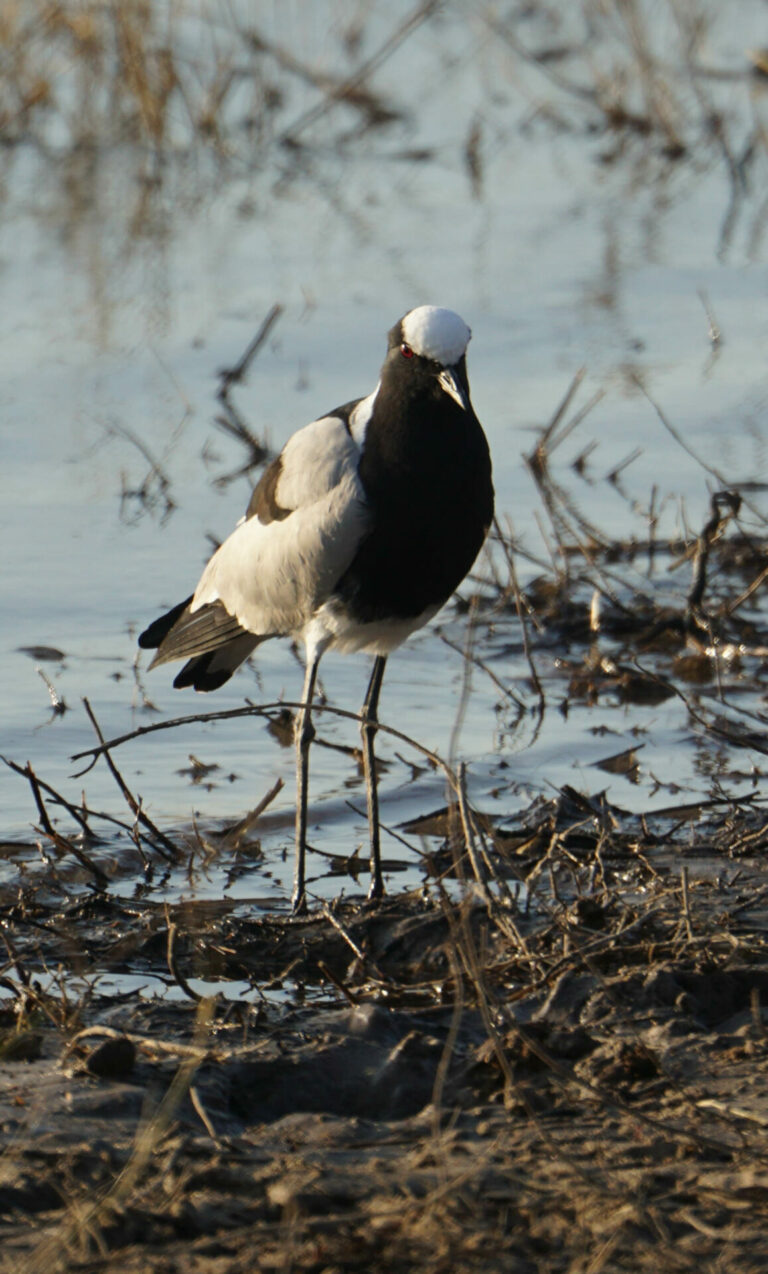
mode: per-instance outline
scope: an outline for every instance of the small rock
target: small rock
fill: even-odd
[[[86,1065],[89,1072],[102,1078],[116,1078],[129,1074],[133,1069],[136,1057],[136,1047],[130,1039],[125,1038],[107,1040],[94,1050],[87,1058]]]

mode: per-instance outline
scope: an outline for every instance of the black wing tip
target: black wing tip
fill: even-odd
[[[173,684],[174,688],[181,689],[192,687],[197,691],[204,692],[210,692],[219,688],[230,679],[234,670],[220,669],[209,671],[209,666],[215,652],[210,652],[188,661],[174,679]]]
[[[189,597],[155,620],[138,636],[138,646],[143,649],[157,649],[186,609],[192,600],[193,594]]]
[[[157,649],[161,642],[162,638],[155,635],[155,627],[160,621],[153,621],[139,636],[137,642],[138,646],[143,649]]]
[[[160,621],[155,621],[139,634],[137,641],[138,646],[143,649],[155,649],[159,645],[159,641],[155,639],[154,631],[156,624]]]

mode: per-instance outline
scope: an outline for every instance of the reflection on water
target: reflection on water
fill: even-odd
[[[514,541],[521,584],[551,570],[558,548],[523,453],[528,454],[582,365],[587,369],[550,467],[578,514],[609,539],[689,537],[705,522],[709,487],[764,481],[765,334],[764,243],[765,92],[742,53],[755,41],[751,5],[690,6],[704,21],[699,34],[655,6],[642,29],[628,33],[617,8],[587,34],[581,7],[525,6],[517,16],[350,5],[341,18],[335,6],[274,6],[257,32],[251,5],[212,5],[137,24],[135,6],[25,37],[17,87],[27,115],[6,122],[0,233],[4,571],[0,580],[2,751],[77,801],[84,785],[90,807],[132,820],[104,767],[73,783],[70,756],[94,740],[81,700],[87,694],[106,737],[197,708],[296,698],[302,671],[284,642],[262,646],[254,666],[205,703],[173,692],[164,670],[145,679],[135,651],[135,631],[199,575],[201,564],[242,513],[258,472],[244,443],[221,426],[217,371],[236,362],[275,302],[285,308],[232,403],[257,442],[277,450],[298,425],[369,387],[380,363],[382,334],[397,316],[424,300],[454,306],[472,322],[472,396],[492,444],[501,526]],[[469,761],[473,802],[502,820],[541,791],[570,782],[640,810],[664,784],[706,788],[707,773],[679,701],[640,706],[603,697],[558,711],[567,692],[546,631],[531,634],[548,704],[540,722],[513,606],[484,619],[456,753]],[[161,827],[196,829],[240,818],[281,777],[286,783],[259,834],[265,857],[197,868],[191,890],[284,896],[289,869],[294,759],[264,722],[249,719],[148,736],[118,754],[126,779]],[[451,608],[392,659],[381,716],[446,757],[461,695],[467,616]],[[325,718],[313,760],[313,840],[328,853],[348,855],[366,842],[354,725]],[[445,780],[417,755],[383,740],[382,819],[391,828],[446,802]],[[680,602],[689,587],[688,568],[651,555],[617,567],[618,580]],[[30,840],[35,810],[27,782],[2,772],[3,835]],[[322,673],[329,703],[356,706],[368,672],[364,660],[326,659]],[[640,739],[639,783],[591,767]],[[762,537],[760,489],[745,504],[741,526]],[[418,863],[417,852],[386,836],[393,863]],[[194,784],[188,754],[219,768]],[[392,885],[421,879],[414,866],[391,872]],[[58,711],[35,667],[43,669],[67,711]],[[64,657],[20,652],[35,646],[57,647]],[[128,54],[146,75],[125,78]],[[723,338],[712,344],[712,315]]]

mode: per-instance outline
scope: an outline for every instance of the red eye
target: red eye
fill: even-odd
[[[400,349],[401,354],[405,359],[410,359],[414,356],[412,348],[406,343],[402,343]]]

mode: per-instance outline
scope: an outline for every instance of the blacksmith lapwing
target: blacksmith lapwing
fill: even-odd
[[[293,910],[304,910],[309,748],[313,735],[311,708],[319,661],[326,649],[373,654],[374,665],[360,719],[370,836],[372,900],[383,894],[374,749],[379,695],[388,654],[435,615],[471,568],[488,532],[494,509],[490,454],[485,436],[471,404],[465,353],[471,332],[461,317],[448,309],[422,305],[406,314],[389,332],[387,353],[376,388],[366,397],[350,401],[295,433],[265,471],[252,494],[245,517],[210,559],[193,595],[151,624],[139,637],[139,646],[157,649],[151,667],[181,658],[187,660],[173,686],[211,692],[221,686],[262,641],[279,635],[300,638],[306,647],[306,676],[295,728],[297,763],[296,859]]]

